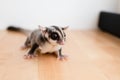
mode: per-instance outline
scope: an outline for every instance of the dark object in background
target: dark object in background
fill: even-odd
[[[101,12],[99,17],[99,21],[98,26],[100,29],[104,31],[112,34],[120,38],[120,14],[113,13],[107,12]]]

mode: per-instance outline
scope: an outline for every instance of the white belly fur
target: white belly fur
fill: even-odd
[[[47,43],[42,47],[40,47],[42,55],[43,54],[48,52],[51,53],[57,51],[63,46],[59,45],[54,46],[48,43]]]

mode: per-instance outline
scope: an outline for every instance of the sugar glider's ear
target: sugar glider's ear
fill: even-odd
[[[68,26],[64,26],[66,27],[62,27],[62,30],[66,30],[70,27]]]
[[[40,25],[38,25],[38,26],[41,31],[45,31],[46,29],[47,28]]]
[[[41,33],[46,33],[47,30],[46,27],[45,27],[38,25],[38,26],[40,30],[41,31],[43,32]]]

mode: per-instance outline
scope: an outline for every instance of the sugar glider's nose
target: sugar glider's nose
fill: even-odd
[[[60,40],[56,42],[59,43],[57,44],[64,45],[64,40]]]

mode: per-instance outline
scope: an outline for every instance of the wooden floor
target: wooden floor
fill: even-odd
[[[23,55],[27,53],[27,51],[22,51],[20,48],[23,44],[26,38],[24,35],[17,33],[14,32],[0,31],[0,80],[120,80],[120,39],[112,36],[108,34],[98,31],[100,30],[92,31],[83,31],[79,30],[75,31],[69,30],[71,31],[67,31],[67,35],[68,37],[67,42],[63,49],[63,53],[69,56],[67,61],[60,61],[56,59],[53,55],[41,55],[37,58],[30,60],[25,60],[23,57]]]

